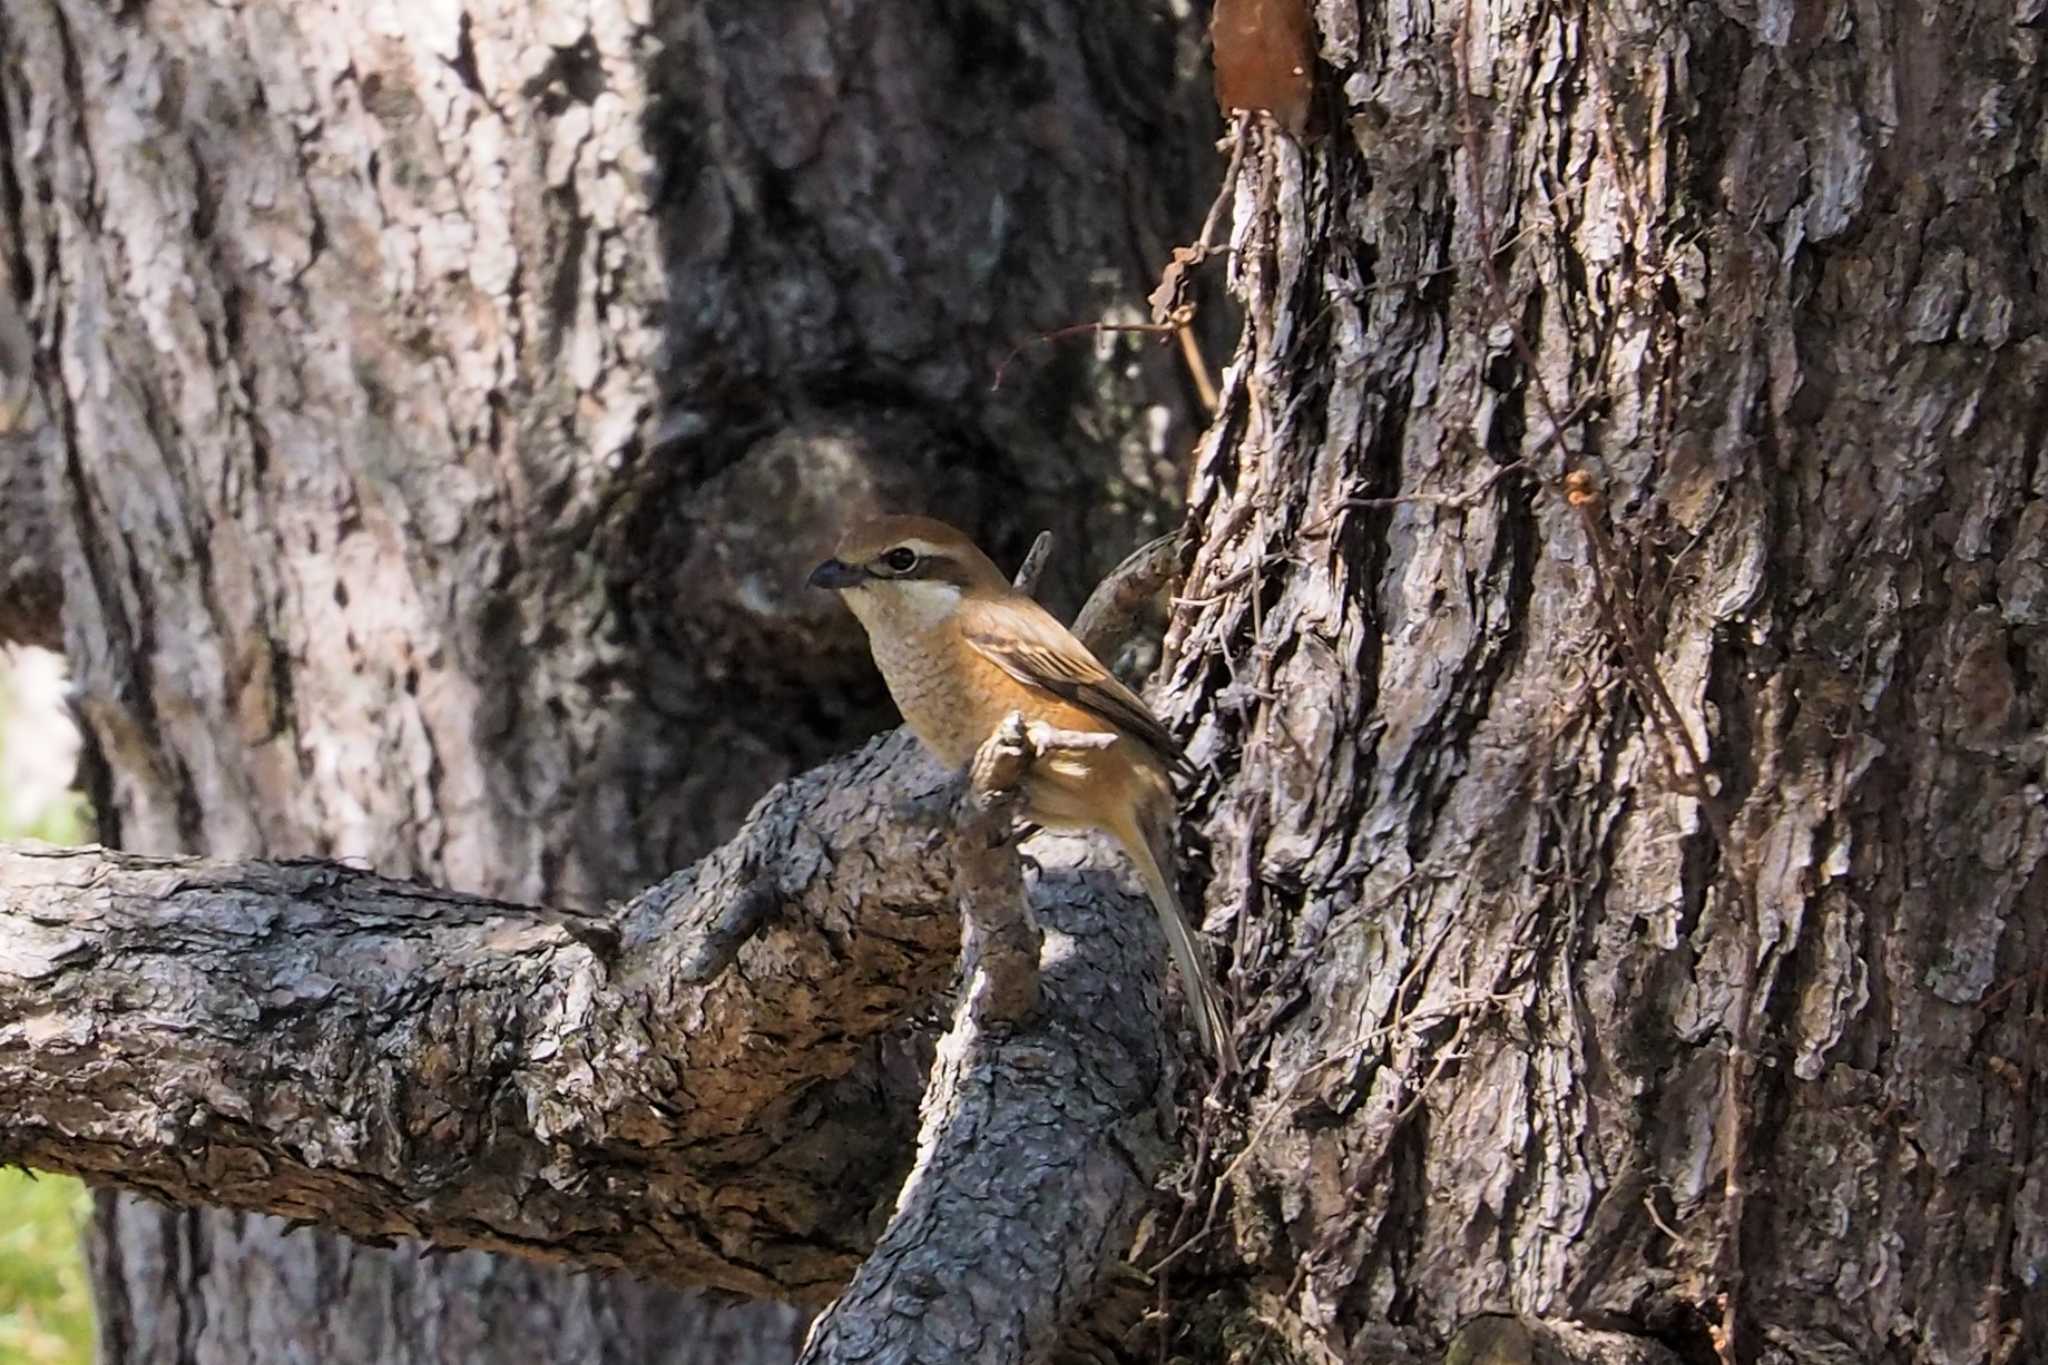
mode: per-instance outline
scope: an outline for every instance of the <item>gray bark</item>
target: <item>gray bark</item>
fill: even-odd
[[[1555,11],[1496,5],[1316,5],[1322,58],[1345,93],[1330,136],[1303,144],[1255,129],[1238,188],[1234,272],[1250,320],[1193,493],[1194,557],[1172,640],[1175,713],[1208,770],[1209,929],[1235,947],[1230,972],[1264,1076],[1231,1177],[1231,1246],[1204,1267],[1241,1266],[1248,1314],[1282,1313],[1342,1357],[1392,1336],[1423,1350],[1485,1311],[1631,1324],[1706,1359],[1730,1295],[1739,1358],[1795,1362],[2024,1360],[2048,1354],[2048,1112],[2041,1106],[2048,817],[2041,784],[2048,697],[2040,280],[2048,261],[2039,6],[1676,5],[1649,1]]]

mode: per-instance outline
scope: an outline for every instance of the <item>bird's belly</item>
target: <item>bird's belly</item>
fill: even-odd
[[[1097,719],[1052,697],[1033,695],[993,666],[978,666],[979,660],[948,659],[947,643],[913,639],[903,643],[875,641],[873,654],[901,714],[920,742],[950,768],[965,768],[995,729],[1013,712],[1069,730],[1098,731],[1106,729]],[[1034,820],[1055,827],[1094,824],[1086,792],[1098,785],[1097,768],[1122,769],[1128,762],[1120,753],[1122,742],[1115,749],[1058,751],[1039,757],[1026,784],[1026,803]]]
[[[1105,751],[1084,751],[1040,755],[1024,784],[1026,810],[1030,821],[1051,829],[1091,828],[1100,826],[1104,775],[1095,771]]]

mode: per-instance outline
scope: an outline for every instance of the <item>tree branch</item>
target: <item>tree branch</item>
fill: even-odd
[[[843,1297],[816,1323],[802,1361],[938,1360],[1006,1365],[1042,1358],[1094,1291],[1113,1255],[1124,1247],[1170,1141],[1161,1116],[1172,1113],[1160,1040],[1159,948],[1149,920],[1069,871],[1041,879],[1038,909],[1055,943],[1040,972],[1040,924],[1023,896],[1017,855],[1007,835],[1013,797],[1039,756],[1062,748],[1095,747],[1102,737],[1056,731],[1012,714],[982,746],[971,766],[958,820],[966,980],[926,1094],[917,1159],[887,1230]]]
[[[1038,754],[1018,713],[1011,713],[979,750],[971,766],[956,821],[961,852],[957,893],[962,912],[962,975],[968,984],[958,1018],[986,1025],[1013,1026],[1027,1022],[1040,1004],[1038,967],[1044,940],[1024,893],[1020,861],[1014,848],[1015,809],[1024,779]]]
[[[775,789],[728,845],[604,919],[459,896],[320,861],[233,864],[74,850],[0,848],[0,1157],[188,1203],[216,1203],[319,1222],[374,1242],[402,1236],[628,1269],[660,1279],[819,1302],[853,1275],[907,1157],[906,1104],[891,1105],[857,1064],[950,983],[959,931],[951,900],[1006,897],[1025,925],[1015,852],[982,821],[944,830],[923,813],[953,788],[901,733]],[[809,1359],[842,1360],[885,1338],[937,1344],[950,1333],[973,1333],[976,1360],[1027,1359],[1088,1299],[1108,1258],[1122,1246],[1167,1147],[1157,944],[1149,915],[1073,866],[1087,844],[1052,840],[1033,899],[1045,936],[1040,1009],[989,983],[1016,970],[1017,951],[980,952],[930,1081],[914,1170],[879,1247],[819,1329]],[[948,1289],[915,1323],[899,1319],[936,1284]]]
[[[666,1280],[819,1301],[846,1281],[864,1248],[862,1229],[903,1168],[903,1125],[864,1076],[845,1094],[829,1086],[949,983],[959,933],[950,902],[949,848],[905,808],[947,785],[945,776],[900,734],[781,786],[762,801],[730,844],[626,906],[617,923],[445,893],[322,862],[240,864],[142,858],[99,850],[0,850],[0,1157],[188,1203],[216,1203],[321,1222],[370,1241],[404,1236],[623,1268]],[[715,978],[705,965],[723,955],[733,966]],[[758,926],[743,943],[735,919]]]
[[[1072,633],[1099,656],[1107,657],[1135,632],[1148,603],[1179,576],[1179,558],[1184,545],[1183,533],[1174,531],[1141,545],[1103,579],[1076,616]]]
[[[1062,872],[1040,878],[1034,905],[1048,938],[1040,981],[1043,1005],[1034,1028],[991,1027],[975,1016],[976,988],[965,991],[934,1068],[916,1162],[887,1230],[840,1300],[816,1323],[802,1365],[847,1360],[1011,1363],[1041,1359],[1076,1313],[1093,1299],[1111,1260],[1125,1248],[1171,1141],[1171,1112],[1161,1054],[1160,947],[1149,917],[1093,879]]]

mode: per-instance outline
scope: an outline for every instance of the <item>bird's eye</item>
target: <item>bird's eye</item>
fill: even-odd
[[[919,556],[914,550],[906,546],[899,546],[886,553],[882,558],[883,565],[891,571],[898,574],[907,573],[916,567],[919,561]]]

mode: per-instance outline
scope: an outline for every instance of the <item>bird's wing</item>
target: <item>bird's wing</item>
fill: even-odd
[[[1138,696],[1118,680],[1071,633],[1038,604],[1022,596],[996,601],[968,601],[961,606],[962,634],[969,645],[1020,683],[1047,691],[1087,711],[1152,748],[1169,767],[1184,773],[1193,771],[1179,742]]]

